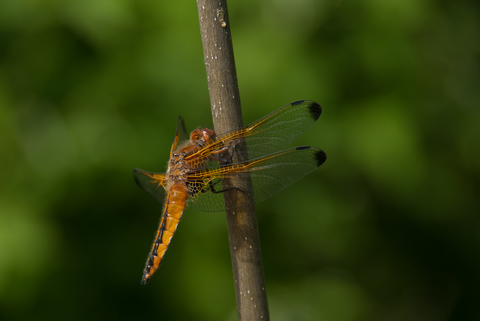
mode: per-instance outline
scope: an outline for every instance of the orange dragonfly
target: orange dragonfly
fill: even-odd
[[[320,149],[308,146],[296,147],[279,151],[304,133],[321,116],[322,108],[317,102],[304,100],[294,102],[277,110],[239,130],[217,135],[213,130],[206,128],[197,129],[191,132],[189,140],[186,139],[186,133],[183,120],[179,117],[174,141],[172,145],[166,173],[153,173],[138,169],[134,169],[134,179],[139,186],[163,204],[163,214],[143,273],[142,284],[146,284],[159,267],[189,199],[198,210],[210,212],[224,211],[224,197],[221,193],[228,193],[232,188],[222,190],[222,178],[250,179],[253,187],[253,197],[256,203],[269,198],[313,171],[325,162],[326,154]],[[248,152],[248,161],[240,163],[232,163],[234,154]]]

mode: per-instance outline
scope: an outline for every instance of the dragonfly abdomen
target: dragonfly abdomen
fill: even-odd
[[[145,267],[141,283],[146,284],[159,267],[163,259],[163,257],[169,245],[171,239],[176,230],[186,204],[186,202],[188,195],[188,190],[184,182],[177,182],[171,186],[167,194],[162,217],[154,242]]]

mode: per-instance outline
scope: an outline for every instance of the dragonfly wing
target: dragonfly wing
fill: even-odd
[[[245,175],[250,174],[252,181],[254,198],[256,203],[267,199],[273,196],[279,192],[312,172],[324,163],[326,159],[326,155],[324,151],[315,147],[305,146],[293,148],[258,159],[250,161],[245,171]],[[233,174],[228,174],[228,176],[236,176]]]
[[[279,109],[250,124],[242,129],[218,135],[213,143],[188,157],[194,159],[204,159],[210,156],[214,152],[221,149],[226,150],[225,155],[227,162],[231,155],[228,151],[242,153],[248,149],[248,158],[253,159],[268,155],[284,148],[306,132],[320,116],[322,112],[321,106],[314,101],[304,100],[294,102]],[[247,144],[238,144],[243,138]],[[221,154],[216,156],[222,160]]]
[[[134,178],[137,185],[154,197],[159,203],[163,204],[165,196],[165,188],[166,184],[165,179],[165,173],[155,173],[149,172],[139,169],[134,169]]]
[[[185,127],[184,121],[182,117],[180,116],[179,115],[177,122],[176,132],[173,144],[171,150],[170,155],[176,150],[179,142],[182,142],[188,139],[187,133]]]
[[[252,159],[267,155],[277,151],[283,149],[302,135],[311,127],[320,116],[322,112],[321,106],[317,103],[313,101],[297,101],[283,107],[275,111],[255,122],[247,126],[246,142],[249,158]]]
[[[260,158],[254,159],[247,162],[229,165],[225,165],[210,169],[188,173],[189,179],[193,182],[199,182],[196,187],[191,189],[193,192],[192,198],[194,207],[203,211],[219,211],[223,210],[223,197],[222,193],[214,193],[211,187],[213,185],[214,190],[218,192],[223,189],[221,178],[228,177],[242,180],[250,178],[252,182],[254,198],[255,202],[260,202],[273,196],[285,188],[299,180],[313,171],[325,162],[326,156],[324,151],[315,147],[305,146],[289,149]]]
[[[189,188],[190,193],[189,193],[192,204],[196,209],[205,212],[220,212],[225,210],[224,198],[223,189],[222,181],[220,177],[212,177],[207,183],[191,184],[186,184]],[[214,188],[215,192],[210,189],[210,185]]]

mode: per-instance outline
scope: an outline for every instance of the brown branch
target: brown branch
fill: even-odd
[[[225,194],[225,201],[230,248],[231,253],[239,321],[262,320],[269,320],[269,316],[259,237],[255,211],[252,196],[242,191],[252,190],[250,185],[243,186],[240,182],[223,179],[224,188],[231,186],[237,186],[241,191],[233,190]],[[198,0],[197,2],[206,69],[214,127],[217,134],[241,128],[243,125],[231,34],[226,0]],[[247,155],[235,155],[234,161],[246,160]]]

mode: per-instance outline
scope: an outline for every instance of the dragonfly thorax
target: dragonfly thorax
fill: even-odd
[[[178,153],[173,153],[169,161],[168,165],[166,178],[167,182],[182,181],[186,181],[187,177],[186,175],[190,168],[186,161],[184,152],[180,152]]]

